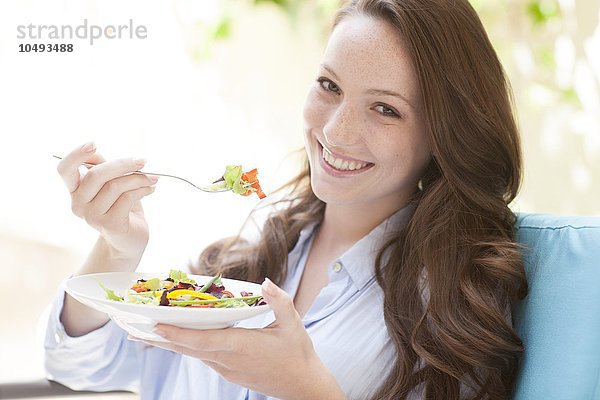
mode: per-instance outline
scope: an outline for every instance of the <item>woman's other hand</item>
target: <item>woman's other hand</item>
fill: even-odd
[[[116,259],[130,260],[139,259],[148,242],[148,229],[140,199],[152,193],[158,178],[132,173],[141,169],[146,161],[128,158],[106,161],[96,150],[94,143],[88,143],[73,150],[59,162],[57,169],[71,195],[71,207],[74,214],[83,219],[92,227],[98,231],[107,244]],[[84,163],[97,164],[84,175],[80,173],[79,168]]]
[[[170,342],[147,342],[152,345],[200,359],[227,380],[263,394],[286,400],[299,399],[345,399],[344,394],[331,373],[320,360],[289,295],[267,279],[262,286],[263,296],[274,312],[277,321],[262,329],[229,328],[218,330],[199,330],[185,329],[167,325],[157,325],[155,332],[165,338]]]
[[[99,239],[81,268],[74,275],[111,271],[133,271],[139,263],[148,241],[148,227],[141,204],[140,199],[153,192],[157,178],[132,173],[141,169],[144,165],[144,160],[122,159],[107,162],[96,150],[94,143],[88,143],[73,150],[60,161],[57,168],[71,195],[71,207],[74,214],[83,219],[101,234]],[[68,335],[73,336],[81,336],[97,329],[107,323],[109,319],[106,314],[91,309],[67,295],[61,312],[60,319]],[[82,175],[78,169],[85,163],[97,164]]]

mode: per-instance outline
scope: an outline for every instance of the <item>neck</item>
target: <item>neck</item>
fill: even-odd
[[[368,204],[361,206],[354,205],[350,206],[332,204],[327,204],[325,210],[324,217],[317,233],[319,241],[333,248],[349,248],[376,227],[406,204],[394,207],[387,208],[376,208]]]

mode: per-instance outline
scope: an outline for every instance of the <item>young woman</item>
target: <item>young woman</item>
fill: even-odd
[[[142,398],[181,399],[509,399],[522,345],[511,324],[510,305],[526,293],[525,275],[513,231],[515,217],[508,206],[518,192],[521,170],[520,140],[511,108],[509,88],[501,66],[476,13],[466,0],[357,0],[339,10],[329,42],[304,107],[307,165],[287,187],[289,194],[265,222],[259,242],[247,243],[238,237],[217,242],[202,252],[196,271],[260,282],[275,315],[261,316],[239,327],[216,331],[197,331],[159,325],[156,330],[170,342],[145,344],[132,341],[105,316],[62,294],[55,303],[47,332],[47,366],[50,377],[73,387],[100,390],[120,388],[140,391]],[[57,167],[72,195],[72,210],[101,233],[95,247],[78,273],[135,270],[149,236],[139,199],[153,192],[154,179],[129,173],[143,167],[143,161],[126,159],[105,161],[91,143],[72,151]],[[101,163],[81,178],[77,168],[85,162]]]

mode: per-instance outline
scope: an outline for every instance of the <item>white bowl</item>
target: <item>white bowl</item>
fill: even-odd
[[[153,333],[154,326],[158,323],[163,323],[185,328],[198,329],[218,329],[232,327],[235,323],[269,311],[270,307],[266,305],[235,308],[201,308],[160,306],[148,304],[136,304],[116,301],[107,299],[106,294],[99,283],[121,296],[125,295],[130,287],[139,279],[162,278],[168,276],[168,273],[146,273],[112,272],[83,275],[70,278],[66,283],[65,289],[73,297],[82,303],[97,310],[108,314],[113,321],[133,336],[146,340],[165,341],[163,338]],[[225,289],[237,295],[242,291],[251,292],[255,295],[262,295],[261,285],[255,283],[231,279],[221,278]],[[187,275],[201,285],[211,279],[211,276],[193,275]]]

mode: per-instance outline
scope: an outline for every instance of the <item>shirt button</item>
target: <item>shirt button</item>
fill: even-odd
[[[342,268],[342,264],[339,262],[335,262],[337,263],[334,263],[333,267],[333,271],[337,273],[338,272],[340,272]]]
[[[62,341],[62,336],[59,332],[55,332],[54,335],[54,337],[56,344],[60,344]]]

